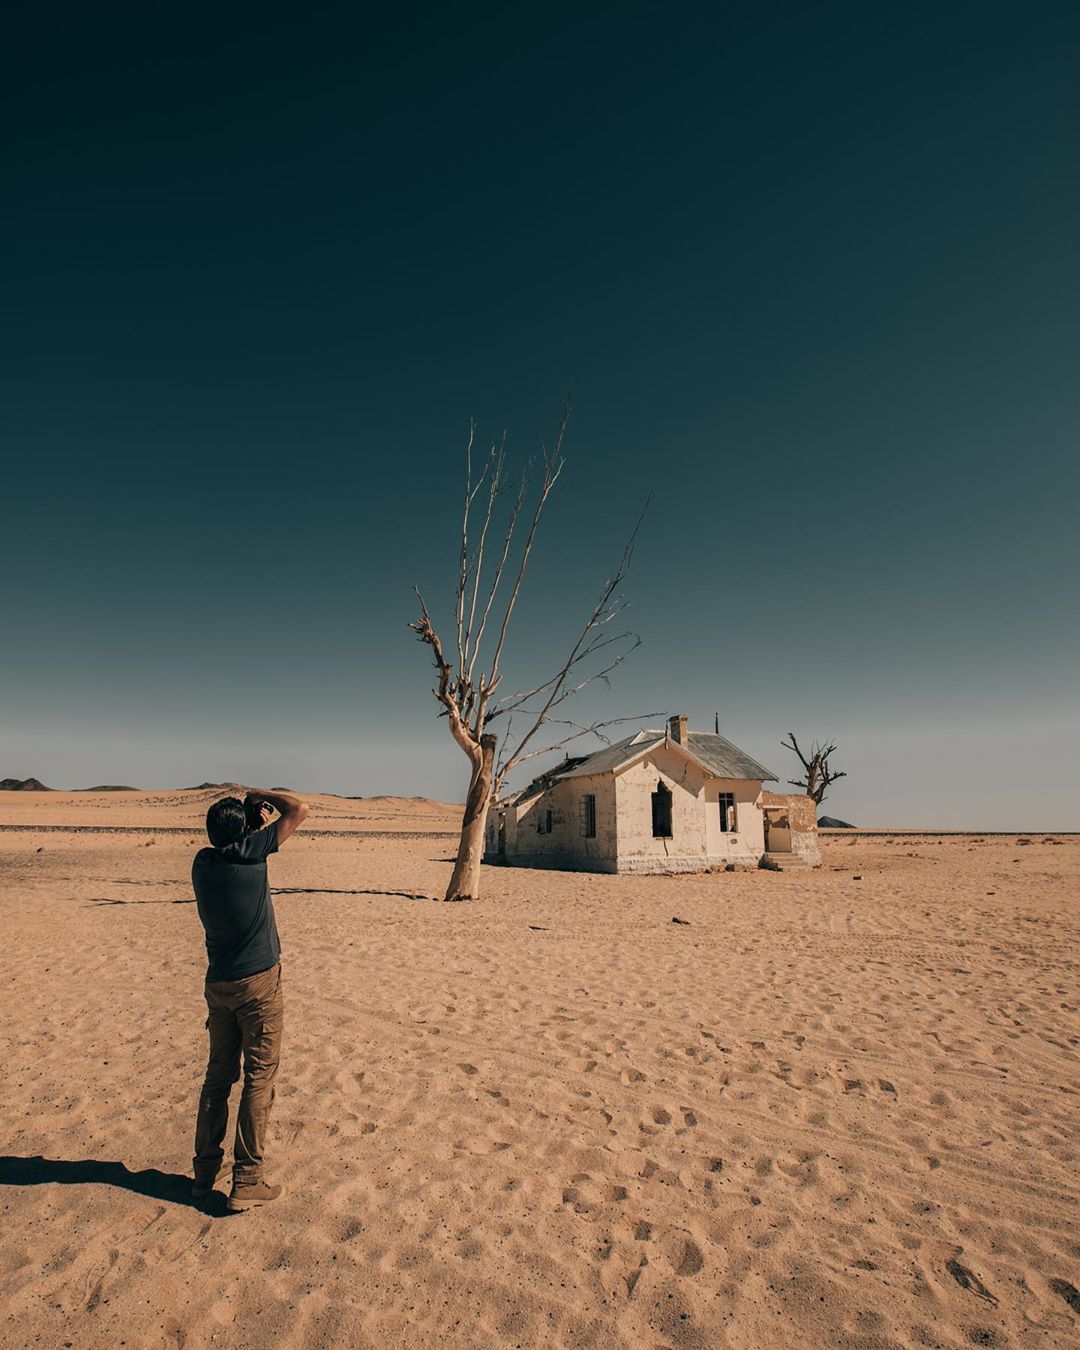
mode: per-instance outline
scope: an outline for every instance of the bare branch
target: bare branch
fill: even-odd
[[[562,456],[562,448],[568,426],[571,408],[569,402],[564,407],[558,434],[553,448],[545,458],[541,488],[502,622],[490,673],[492,681],[498,674],[500,660],[513,611],[516,605],[525,571],[530,557],[539,523],[549,496],[566,463]]]
[[[608,611],[611,599],[626,573],[633,555],[636,539],[648,506],[647,502],[624,549],[621,561],[616,571],[603,587],[600,598],[572,648],[569,657],[553,680],[547,683],[548,695],[533,724],[521,739],[516,751],[508,760],[505,767],[507,772],[521,759],[524,748],[541,727],[553,707],[561,701],[565,684],[582,650],[587,644],[588,637]]]
[[[781,741],[782,748],[786,748],[791,750],[797,755],[805,770],[809,771],[810,767],[810,763],[803,754],[800,748],[793,732],[789,732],[790,744],[784,741]]]
[[[471,684],[477,657],[488,621],[503,575],[517,524],[527,493],[528,480],[527,473],[523,470],[519,483],[518,491],[509,516],[500,557],[494,572],[479,627],[477,631],[465,678]]]
[[[470,508],[475,495],[472,483],[472,452],[475,436],[475,422],[470,421],[466,450],[466,475],[463,508],[458,580],[455,601],[455,617],[458,663],[459,671],[464,665],[463,634],[463,609],[468,577],[468,527]]]
[[[494,780],[499,788],[509,769],[530,759],[554,752],[587,735],[594,735],[605,744],[611,744],[610,739],[602,733],[605,728],[632,722],[639,722],[660,714],[648,713],[640,715],[627,716],[600,721],[587,725],[564,719],[547,719],[548,724],[576,728],[572,732],[559,740],[541,748],[537,748],[515,759],[513,766],[508,762],[502,762],[496,772]]]
[[[419,640],[432,648],[435,667],[439,675],[438,685],[433,691],[434,696],[445,708],[453,737],[465,753],[475,762],[479,754],[479,745],[463,721],[460,708],[455,693],[452,668],[445,657],[441,641],[432,624],[426,603],[419,589],[413,586],[421,607],[421,617],[408,625],[417,633]]]
[[[578,654],[560,671],[529,691],[519,691],[500,700],[486,718],[488,724],[505,714],[518,710],[575,667],[600,650],[628,639],[633,639],[631,646],[611,665],[572,689],[566,691],[556,699],[557,703],[577,692],[595,678],[609,672],[640,644],[640,638],[631,631],[626,631],[613,635],[606,635],[586,644]],[[626,606],[619,606],[620,611]]]
[[[471,679],[471,666],[470,643],[476,615],[477,602],[483,567],[484,549],[502,479],[506,436],[505,431],[499,448],[493,446],[489,456],[489,464],[486,472],[490,473],[488,498],[476,554],[471,564],[472,578],[472,591],[463,647],[462,672],[468,672],[465,679]]]

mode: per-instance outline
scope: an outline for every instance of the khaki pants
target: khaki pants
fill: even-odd
[[[222,1164],[231,1086],[239,1079],[242,1053],[244,1081],[235,1134],[233,1184],[255,1181],[261,1176],[269,1115],[274,1096],[274,1082],[279,1065],[284,1011],[280,964],[239,981],[206,983],[205,991],[209,1012],[207,1023],[210,1039],[209,1060],[198,1108],[193,1166],[196,1179],[214,1181]]]

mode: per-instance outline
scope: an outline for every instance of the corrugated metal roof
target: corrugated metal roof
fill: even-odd
[[[663,741],[664,732],[640,732],[595,752],[567,771],[558,773],[558,778],[568,778],[582,776],[589,776],[615,771],[641,753],[647,747]]]
[[[723,778],[779,781],[774,774],[722,736],[711,733],[690,732],[687,750],[712,776]],[[644,751],[664,742],[665,731],[645,730],[596,752],[564,772],[555,771],[554,776],[561,778],[584,777],[616,771],[639,756]]]
[[[725,778],[779,781],[775,775],[721,735],[690,731],[689,736],[689,749],[715,776]]]

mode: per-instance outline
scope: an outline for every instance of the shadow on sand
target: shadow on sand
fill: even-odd
[[[50,1159],[38,1155],[33,1157],[0,1156],[0,1186],[29,1186],[56,1183],[67,1185],[99,1184],[112,1186],[155,1199],[195,1209],[213,1217],[227,1216],[225,1193],[213,1190],[206,1198],[196,1201],[190,1196],[191,1178],[154,1169],[132,1172],[123,1163],[94,1160],[66,1160]]]
[[[324,887],[290,887],[276,888],[271,889],[273,895],[305,894],[318,895],[324,894],[333,895],[367,895],[406,898],[416,900],[425,900],[429,897],[421,893],[408,891],[377,889],[370,888],[362,889],[344,889]]]
[[[431,898],[421,893],[410,891],[367,888],[363,889],[345,889],[326,887],[286,887],[272,889],[272,895],[363,895],[407,898],[413,900],[425,900]],[[195,903],[194,898],[162,899],[130,899],[122,897],[91,897],[85,903],[95,906],[143,904],[157,904],[178,905]]]
[[[165,904],[178,905],[195,903],[194,898],[166,899],[136,899],[101,897],[94,897],[87,900],[88,904],[97,906],[106,905],[153,904]]]

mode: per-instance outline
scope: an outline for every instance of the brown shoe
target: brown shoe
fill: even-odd
[[[278,1198],[282,1193],[283,1187],[279,1184],[273,1185],[257,1180],[249,1182],[234,1183],[227,1202],[227,1210],[232,1213],[238,1213],[270,1202]]]

